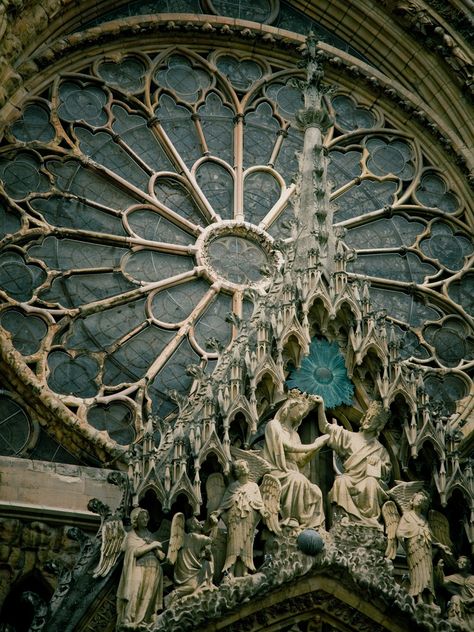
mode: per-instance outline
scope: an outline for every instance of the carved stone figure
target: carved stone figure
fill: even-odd
[[[457,561],[458,572],[445,576],[443,572],[443,559],[437,564],[442,573],[442,582],[444,586],[453,596],[449,602],[447,611],[449,619],[454,621],[465,630],[474,630],[474,576],[472,572],[470,560],[465,556],[460,556]]]
[[[149,514],[144,508],[136,507],[130,515],[132,529],[126,534],[121,520],[114,515],[105,519],[101,527],[102,539],[101,558],[93,576],[105,576],[114,566],[119,556],[120,550],[124,552],[123,567],[117,593],[117,630],[143,630],[156,619],[157,612],[163,608],[163,575],[160,563],[165,557],[161,543],[153,538],[152,534],[148,529]]]
[[[265,434],[265,441],[263,456],[272,467],[271,474],[280,481],[281,489],[280,512],[282,519],[281,525],[319,528],[324,525],[324,511],[321,491],[317,485],[312,483],[306,475],[310,460],[317,451],[326,444],[329,439],[328,435],[320,436],[312,444],[302,444],[300,437],[297,430],[303,418],[315,405],[317,401],[313,396],[307,396],[295,390],[289,392],[288,398],[272,420],[267,423]]]
[[[265,475],[262,485],[263,495],[257,483],[250,479],[248,462],[239,458],[234,464],[235,481],[228,486],[224,494],[219,507],[211,516],[214,520],[222,515],[227,526],[227,538],[226,557],[223,572],[227,571],[229,577],[244,576],[250,571],[256,571],[253,559],[253,546],[256,528],[261,518],[265,519],[267,526],[274,531],[278,531],[278,506],[279,488],[278,481],[269,475]],[[272,498],[271,502],[265,503],[265,497]]]
[[[380,403],[375,401],[370,404],[358,432],[349,431],[337,425],[334,420],[332,424],[328,423],[325,416],[322,398],[318,398],[320,402],[318,413],[318,419],[321,432],[328,433],[328,444],[343,461],[343,472],[337,474],[333,487],[329,495],[330,500],[345,511],[350,521],[370,527],[383,528],[379,521],[382,503],[389,498],[386,493],[386,482],[390,476],[391,466],[388,452],[377,438],[387,419],[388,415]]]
[[[426,515],[429,504],[429,498],[420,488],[421,483],[401,483],[390,491],[390,495],[396,499],[403,512],[400,518],[394,501],[388,501],[383,508],[383,514],[386,522],[388,542],[386,556],[391,559],[395,557],[397,549],[396,544],[397,540],[402,543],[406,551],[407,560],[410,582],[409,594],[413,596],[418,603],[424,603],[433,604],[434,593],[433,558],[433,546],[439,547],[445,554],[451,556],[449,533],[449,525],[446,518],[438,512],[431,510],[428,519]]]
[[[174,515],[172,522],[170,541],[167,557],[168,561],[174,565],[174,580],[177,587],[172,594],[172,600],[195,593],[197,590],[214,588],[212,581],[214,570],[214,562],[211,549],[212,539],[209,535],[205,535],[202,523],[198,521],[196,517],[192,517],[185,522],[184,514],[178,513]]]

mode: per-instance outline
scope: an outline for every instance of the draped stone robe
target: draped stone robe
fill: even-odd
[[[385,486],[383,480],[388,478],[391,468],[388,452],[376,437],[368,438],[361,432],[352,432],[334,424],[327,429],[330,436],[328,444],[343,459],[344,473],[336,476],[334,484],[329,496],[330,500],[342,508],[357,521],[369,526],[381,528],[379,521],[381,506],[388,497],[384,489]],[[369,459],[376,464],[369,463]]]

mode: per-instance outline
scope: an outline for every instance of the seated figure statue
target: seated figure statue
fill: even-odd
[[[344,510],[349,520],[354,523],[382,529],[379,519],[383,502],[388,499],[385,483],[390,476],[391,466],[388,452],[377,438],[388,418],[388,414],[380,402],[374,401],[369,405],[358,432],[349,431],[334,423],[328,423],[324,413],[323,399],[318,397],[319,401],[318,417],[320,431],[329,434],[327,443],[342,460],[344,472],[336,476],[334,484],[329,496],[330,500]]]
[[[282,518],[281,525],[319,528],[324,525],[324,514],[322,494],[318,486],[310,481],[305,474],[306,467],[312,457],[329,440],[329,435],[320,436],[312,444],[302,444],[297,430],[304,416],[315,406],[316,402],[313,397],[303,394],[296,390],[290,390],[288,398],[272,420],[267,423],[265,434],[265,442],[262,455],[272,468],[271,474],[280,481],[281,488],[280,511]]]

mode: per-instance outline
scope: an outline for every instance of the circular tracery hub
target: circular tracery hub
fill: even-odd
[[[268,272],[273,272],[279,264],[278,257],[272,249],[272,240],[270,236],[252,225],[235,222],[224,222],[216,226],[211,226],[204,232],[199,241],[201,262],[205,267],[212,281],[218,281],[224,287],[231,290],[240,289],[247,287],[264,287],[268,281]]]

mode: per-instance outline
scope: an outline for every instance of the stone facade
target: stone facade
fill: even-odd
[[[5,2],[0,6],[0,99],[1,332],[2,486],[0,630],[276,630],[299,632],[342,630],[468,630],[472,622],[474,524],[472,380],[472,209],[470,205],[472,61],[465,2],[262,2],[245,8],[212,2],[152,3],[143,8],[133,3]]]

